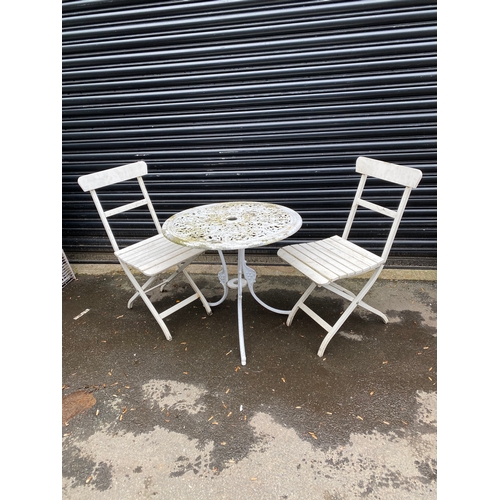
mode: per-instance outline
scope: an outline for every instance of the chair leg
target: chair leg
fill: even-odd
[[[151,292],[154,288],[160,288],[160,291],[163,292],[167,284],[170,282],[181,272],[182,268],[178,268],[173,274],[171,274],[168,278],[164,279],[158,284],[154,286],[150,286],[156,281],[160,279],[159,275],[155,275],[150,278],[141,286],[145,293]],[[131,298],[128,303],[128,308],[132,310],[134,301],[138,298],[140,294],[137,291]]]
[[[167,327],[155,308],[144,290],[137,281],[133,274],[130,270],[127,265],[120,260],[120,262],[127,276],[143,300],[146,305],[161,328],[167,340],[172,340],[171,335]],[[154,280],[154,277],[149,279],[148,281]]]
[[[161,287],[159,291],[163,292],[166,285],[174,279],[182,270],[185,266],[180,267],[167,278],[157,285],[153,287],[151,286],[155,281],[160,279],[158,275],[153,276],[146,281],[142,286],[142,289],[147,293],[156,288]],[[139,292],[136,292],[131,298],[128,303],[128,308],[132,310],[134,301],[140,296]]]
[[[350,301],[356,298],[356,295],[349,290],[346,289],[335,283],[330,285],[323,285],[323,287]],[[386,315],[380,311],[362,301],[358,302],[358,306],[363,308],[381,317],[384,323],[388,323],[388,319]]]
[[[380,274],[383,268],[383,265],[377,269],[366,283],[362,289],[358,294],[352,301],[351,303],[327,334],[323,340],[317,353],[319,357],[323,356],[325,350],[328,344],[333,337],[338,331],[342,325],[357,306],[361,303],[363,298],[368,292]],[[383,315],[386,319],[385,315]]]
[[[162,286],[160,291],[163,292],[166,285],[172,281],[182,272],[188,267],[195,258],[196,257],[192,257],[191,259],[185,261],[178,265],[176,270],[167,278],[162,282]]]
[[[305,291],[292,309],[288,316],[286,321],[286,325],[289,326],[292,324],[293,319],[295,315],[298,310],[309,296],[316,287],[317,285],[313,282],[312,282],[306,291]]]
[[[185,268],[189,263],[184,263],[166,280],[152,288],[151,285],[158,277],[156,276],[150,277],[143,286],[140,285],[131,271],[128,266],[119,259],[122,266],[127,276],[137,291],[129,301],[128,305],[131,309],[134,300],[140,295],[146,305],[161,328],[167,340],[173,340],[163,318],[169,315],[195,300],[199,299],[202,303],[208,315],[212,315],[212,311],[208,302],[198,287]],[[148,297],[146,292],[165,284],[178,274],[181,270],[187,280],[191,286],[195,293],[191,296],[164,311],[159,313]]]
[[[160,279],[157,275],[150,278],[141,286],[142,290],[146,293],[156,288],[161,287],[161,291],[163,292],[166,285],[169,283],[182,272],[189,283],[202,303],[208,315],[212,315],[212,311],[208,302],[194,281],[185,269],[190,263],[192,259],[190,261],[186,261],[175,270],[170,276],[154,287],[151,286],[155,280]],[[140,292],[136,292],[131,298],[128,303],[128,308],[131,309],[135,300],[141,295]]]
[[[198,297],[202,303],[208,315],[212,315],[212,311],[208,302],[198,287],[189,274],[185,269],[183,269],[183,273]]]
[[[140,287],[146,292],[149,290],[149,286],[158,278],[154,276],[150,278]],[[136,292],[129,300],[127,305],[128,309],[132,309],[134,301],[140,296],[139,292]]]

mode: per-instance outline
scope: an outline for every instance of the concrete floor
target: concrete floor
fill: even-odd
[[[236,291],[209,316],[197,301],[166,319],[174,340],[168,342],[140,298],[130,311],[126,305],[133,289],[119,266],[74,266],[77,279],[62,289],[62,350],[63,354],[62,483],[64,499],[136,499],[140,498],[211,499],[308,499],[329,500],[352,499],[436,499],[437,287],[435,272],[387,272],[365,299],[390,317],[387,326],[375,315],[357,308],[320,358],[316,354],[325,332],[300,310],[289,328],[284,317],[264,309],[245,290],[243,302],[247,365],[241,366],[238,347]],[[306,280],[284,268],[271,269],[255,267],[258,277],[255,288],[260,298],[277,308],[290,309],[307,285]],[[339,316],[346,302],[323,291],[315,293],[306,303],[332,323]],[[192,275],[209,300],[217,300],[221,288],[211,267],[201,266]],[[154,295],[155,302],[167,304],[191,292],[180,280],[164,292]],[[359,290],[363,280],[353,278],[344,285]]]

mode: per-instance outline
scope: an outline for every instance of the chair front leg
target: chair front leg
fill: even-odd
[[[146,292],[147,291],[149,286],[157,279],[157,276],[154,276],[150,278],[140,287]],[[134,301],[140,296],[139,292],[136,292],[129,300],[127,305],[128,309],[132,309]],[[122,267],[124,267],[125,269],[125,267],[122,263]]]
[[[177,269],[170,274],[166,279],[164,279],[161,285],[160,292],[164,292],[165,287],[172,281],[182,272],[187,268],[195,258],[196,257],[192,257],[192,258],[185,261],[177,265]]]
[[[323,287],[350,301],[354,300],[357,296],[349,290],[346,289],[335,283],[334,283],[330,285],[323,285]],[[367,304],[363,301],[359,301],[358,306],[363,308],[381,317],[384,323],[388,323],[388,319],[386,315],[377,309]]]
[[[195,292],[195,293],[201,301],[208,315],[212,315],[212,311],[210,306],[208,302],[201,291],[196,284],[189,274],[185,269],[183,269],[183,273],[185,277],[188,281]]]
[[[122,266],[127,276],[137,291],[137,294],[140,295],[146,305],[161,328],[167,340],[171,341],[172,339],[171,335],[166,325],[154,306],[149,299],[146,293],[137,281],[133,274],[126,264],[119,259]],[[154,280],[156,278],[152,276],[148,281]]]
[[[338,331],[342,325],[347,319],[352,312],[359,304],[377,279],[380,274],[382,270],[383,266],[382,266],[376,270],[358,294],[352,301],[351,303],[324,338],[317,353],[319,357],[323,356],[325,350],[328,344],[333,337]]]
[[[311,282],[311,283],[307,290],[305,291],[292,309],[287,318],[286,323],[287,326],[290,326],[296,313],[301,306],[309,296],[316,287],[317,285],[313,282]]]

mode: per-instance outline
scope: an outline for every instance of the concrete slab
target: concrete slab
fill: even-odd
[[[388,325],[364,310],[356,310],[319,358],[316,353],[325,332],[301,311],[288,328],[284,317],[263,309],[245,290],[243,301],[247,365],[240,366],[235,291],[210,316],[195,302],[166,319],[174,340],[168,342],[142,301],[129,311],[125,305],[133,290],[120,267],[99,267],[92,271],[73,266],[77,279],[63,288],[63,424],[62,428],[63,498],[70,500],[160,498],[195,499],[436,499],[437,289],[436,279],[390,278],[380,279],[365,300],[389,315]],[[256,291],[263,300],[277,308],[290,308],[307,285],[303,277],[258,269]],[[334,322],[346,302],[323,291],[311,297],[308,304],[319,313]],[[221,289],[215,274],[205,269],[194,276],[209,300],[216,300]],[[179,280],[165,292],[154,296],[156,302],[174,301],[191,291]],[[344,284],[354,289],[363,285],[357,278]]]

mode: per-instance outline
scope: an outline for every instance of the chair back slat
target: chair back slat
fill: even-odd
[[[371,210],[379,213],[382,215],[389,217],[396,218],[397,214],[397,212],[395,211],[363,199],[359,199],[358,201],[358,205]]]
[[[94,190],[124,181],[140,177],[147,174],[147,165],[143,160],[138,162],[132,163],[89,174],[79,177],[78,182],[83,191],[87,191]]]
[[[420,170],[413,168],[390,163],[365,157],[359,157],[356,162],[356,171],[359,173],[364,174],[407,187],[416,188],[418,185],[422,177],[422,173]]]
[[[141,206],[147,205],[147,203],[148,203],[146,199],[142,199],[125,205],[120,206],[110,210],[105,211],[104,213],[106,217],[110,217]]]

